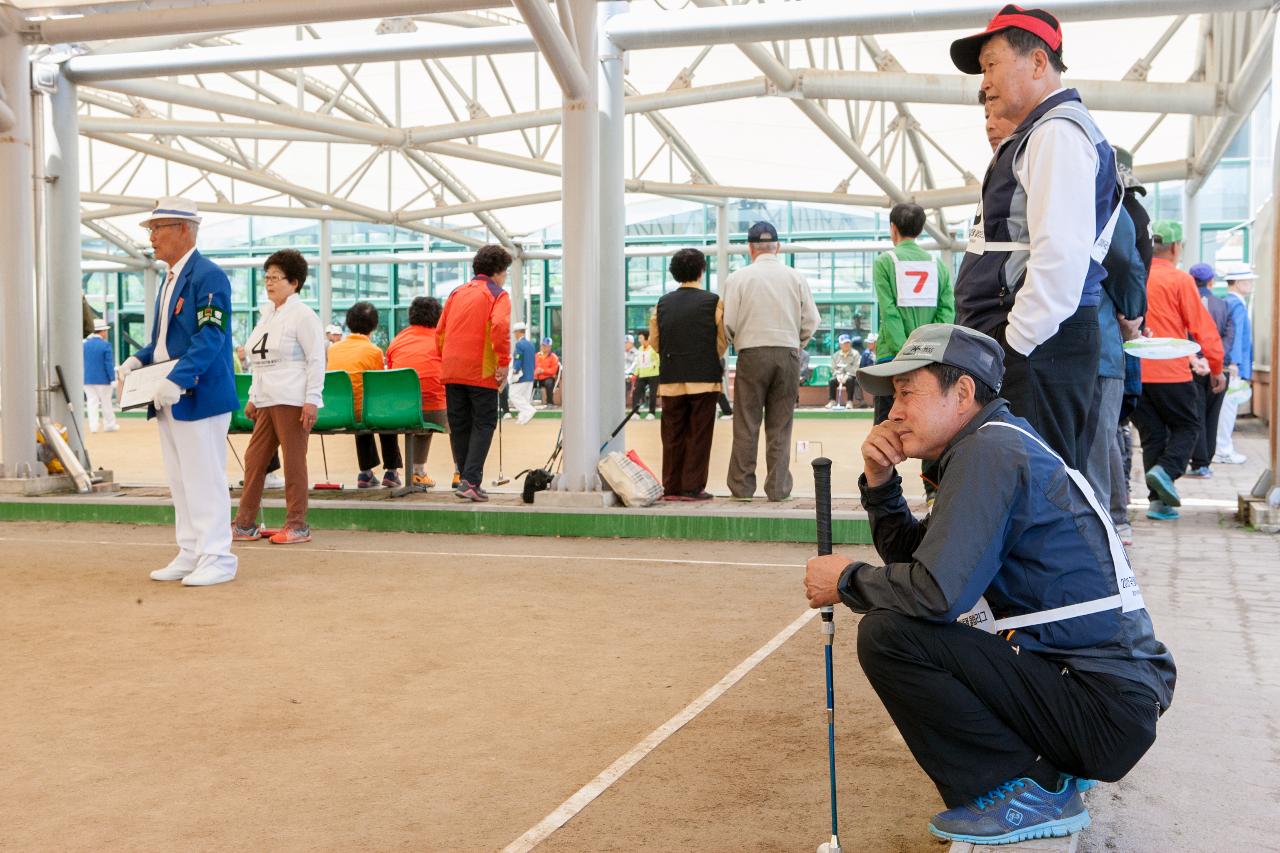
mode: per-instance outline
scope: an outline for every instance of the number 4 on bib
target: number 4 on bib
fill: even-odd
[[[938,294],[938,267],[934,261],[906,261],[895,259],[896,286],[897,306],[902,307],[936,307]]]

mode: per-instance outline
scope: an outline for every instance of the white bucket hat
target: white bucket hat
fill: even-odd
[[[158,200],[154,209],[149,216],[142,220],[140,224],[145,227],[154,221],[164,219],[173,219],[189,221],[199,224],[202,220],[198,213],[198,208],[196,202],[182,197],[165,197]]]
[[[107,320],[100,318],[96,318],[93,323],[94,332],[106,331],[110,329],[110,325]]]
[[[1233,281],[1257,279],[1258,277],[1256,273],[1249,264],[1242,262],[1231,262],[1226,265],[1221,277],[1228,282]]]

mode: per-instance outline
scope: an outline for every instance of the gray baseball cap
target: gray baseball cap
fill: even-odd
[[[972,329],[950,324],[926,324],[915,329],[892,360],[857,370],[857,379],[865,389],[878,396],[894,394],[893,377],[933,364],[944,364],[966,371],[998,392],[1001,386],[1004,370],[1004,356],[1002,348],[993,338]]]

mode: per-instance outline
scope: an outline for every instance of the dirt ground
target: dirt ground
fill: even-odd
[[[799,568],[808,549],[783,545],[737,546],[671,542],[530,541],[395,534],[325,534],[317,547],[238,546],[242,572],[234,584],[200,590],[149,581],[145,573],[171,557],[171,530],[159,527],[0,524],[0,618],[6,637],[0,648],[0,735],[9,772],[0,806],[0,848],[7,850],[500,850],[805,612]],[[815,620],[543,846],[548,850],[796,850],[824,841],[827,807],[820,633]],[[936,851],[924,829],[934,798],[847,653],[837,668],[841,725],[868,735],[841,743],[842,794],[868,850]],[[843,613],[838,630],[850,641],[853,621]],[[601,563],[600,553],[639,560]]]
[[[870,419],[850,417],[835,419],[796,419],[793,429],[793,441],[809,441],[809,447],[798,455],[793,447],[791,468],[796,496],[813,495],[811,460],[824,454],[833,459],[833,495],[856,496],[861,466],[858,448],[871,425]],[[84,435],[93,466],[114,470],[117,481],[130,484],[164,484],[165,477],[155,425],[137,417],[119,418],[120,432]],[[543,467],[553,448],[561,421],[553,418],[538,418],[521,427],[511,419],[503,422],[503,471],[508,477],[527,468]],[[324,439],[331,480],[354,490],[358,471],[353,436],[331,436]],[[625,433],[628,449],[634,449],[655,471],[660,471],[662,455],[659,421],[632,421]],[[708,488],[714,494],[728,496],[725,480],[732,441],[732,420],[716,421]],[[446,436],[434,436],[427,467],[433,477],[446,483],[453,469]],[[312,436],[307,458],[312,483],[324,481],[324,466],[320,438]],[[901,468],[909,495],[924,494],[918,478],[918,464],[912,461]],[[496,434],[484,471],[490,483],[499,471],[498,443]],[[228,453],[228,478],[235,485],[243,476],[235,457]],[[237,435],[230,438],[241,460],[249,437]],[[764,464],[762,435],[757,495],[763,498]],[[522,483],[515,481],[498,491],[518,492]]]

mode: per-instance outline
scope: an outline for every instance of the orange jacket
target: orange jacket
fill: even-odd
[[[436,329],[418,325],[410,325],[400,332],[390,343],[386,352],[387,365],[389,369],[414,368],[419,376],[422,394],[421,405],[423,412],[446,409],[446,396],[441,380],[442,362],[437,343]]]
[[[560,367],[559,357],[552,351],[544,355],[540,350],[535,356],[535,372],[534,376],[535,380],[541,380],[555,377]]]
[[[1201,300],[1193,278],[1187,273],[1176,268],[1167,258],[1155,258],[1152,262],[1147,284],[1148,307],[1145,322],[1154,337],[1185,339],[1189,334],[1199,343],[1214,375],[1223,371],[1223,345],[1214,323]],[[1142,359],[1142,383],[1158,384],[1191,382],[1192,374],[1187,357],[1171,359]]]
[[[499,368],[507,368],[511,360],[510,321],[510,298],[506,291],[488,276],[480,275],[467,284],[455,289],[447,298],[436,333],[437,342],[442,359],[441,381],[445,384],[458,384],[497,389],[498,385],[495,375]]]
[[[381,370],[384,366],[383,352],[366,335],[351,333],[344,339],[331,345],[327,353],[327,370],[344,370],[349,373],[353,388],[356,420],[360,420],[362,413],[363,387],[363,372],[367,370]]]

